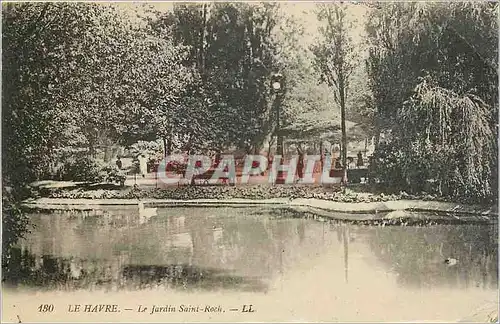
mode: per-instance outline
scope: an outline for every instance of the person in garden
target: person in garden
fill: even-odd
[[[301,145],[299,144],[297,148],[298,155],[297,168],[297,174],[298,178],[297,181],[299,181],[303,178],[304,160],[304,150],[303,150]]]
[[[122,162],[120,157],[118,155],[116,162],[116,166],[119,167],[117,168],[121,170],[122,168]]]
[[[335,160],[335,169],[342,169],[342,167],[341,158],[339,157],[338,156]]]
[[[147,163],[146,158],[144,154],[142,154],[138,157],[139,163],[139,172],[142,176],[143,178],[146,176],[147,172]]]
[[[357,166],[358,168],[363,166],[364,165],[363,158],[361,151],[359,151],[357,155]]]

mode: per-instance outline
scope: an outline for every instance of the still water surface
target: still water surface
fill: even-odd
[[[311,219],[289,217],[279,209],[243,208],[160,208],[155,215],[140,214],[138,209],[114,209],[86,211],[58,211],[32,214],[33,231],[20,245],[12,261],[12,270],[8,284],[15,286],[18,293],[24,290],[66,293],[91,290],[112,292],[163,291],[172,295],[185,294],[213,296],[220,294],[239,296],[243,293],[257,300],[262,296],[272,296],[276,320],[302,319],[307,320],[455,320],[467,315],[485,303],[494,301],[498,294],[498,224],[411,226],[366,226],[318,221]],[[445,264],[447,258],[457,259],[456,265]]]

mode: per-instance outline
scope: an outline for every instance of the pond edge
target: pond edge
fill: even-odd
[[[137,206],[140,201],[147,207],[244,207],[267,206],[289,207],[295,209],[307,209],[311,211],[322,211],[330,213],[355,214],[369,214],[388,213],[404,211],[433,213],[451,215],[475,216],[485,220],[498,219],[498,206],[465,205],[447,202],[415,200],[399,200],[380,202],[359,202],[353,203],[329,201],[318,199],[309,199],[299,198],[295,199],[281,198],[255,200],[251,199],[201,199],[185,200],[163,199],[81,199],[59,198],[41,198],[37,199],[30,199],[23,202],[23,207],[39,209],[93,209],[101,207]]]

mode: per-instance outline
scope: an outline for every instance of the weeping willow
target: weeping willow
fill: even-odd
[[[433,85],[429,78],[422,78],[416,87],[413,96],[405,102],[397,117],[399,124],[399,144],[403,157],[410,163],[403,163],[402,172],[410,184],[429,182],[434,184],[436,190],[441,194],[473,200],[486,200],[494,195],[493,180],[496,155],[495,136],[491,126],[492,108],[476,95],[472,93],[460,94],[448,89]]]

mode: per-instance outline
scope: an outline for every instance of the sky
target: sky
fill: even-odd
[[[304,41],[311,44],[318,35],[318,29],[321,25],[316,16],[315,11],[317,3],[311,2],[283,2],[281,4],[286,13],[295,17],[300,21],[301,21],[305,29]],[[355,28],[352,30],[351,35],[354,41],[358,41],[360,39],[363,32],[364,17],[367,12],[367,8],[362,5],[348,5],[347,9],[349,14],[348,16],[350,20],[354,22]]]
[[[302,40],[306,46],[313,43],[318,33],[318,29],[321,24],[316,17],[314,11],[317,3],[311,1],[303,2],[293,2],[281,1],[280,4],[284,12],[294,17],[300,22],[301,22],[305,29],[305,33]],[[363,32],[364,17],[367,12],[367,7],[361,4],[348,4],[349,18],[355,22],[355,27],[352,31],[351,35],[355,42],[361,40]],[[159,11],[170,11],[173,7],[173,2],[159,2],[148,2],[147,4],[152,6]],[[356,0],[351,2],[356,3]],[[257,3],[259,2],[253,1],[253,2]]]

